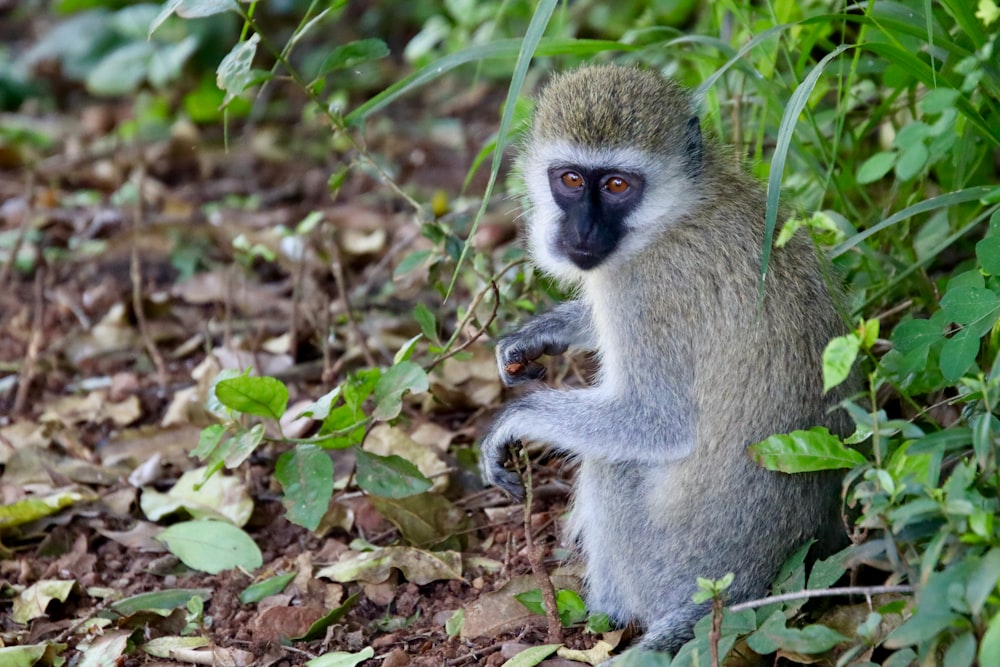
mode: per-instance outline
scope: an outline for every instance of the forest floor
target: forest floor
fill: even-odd
[[[215,511],[232,502],[252,508],[244,528],[264,553],[260,569],[207,574],[186,567],[156,539],[161,529],[190,514],[192,502],[175,495],[177,511],[151,515],[150,506],[172,492],[182,475],[201,466],[189,453],[212,418],[203,408],[211,380],[221,368],[248,369],[283,380],[291,392],[289,413],[329,391],[357,368],[389,365],[399,344],[420,331],[409,312],[418,301],[429,305],[446,328],[471,295],[460,287],[445,309],[425,274],[392,275],[405,253],[428,244],[408,203],[376,176],[353,168],[334,201],[326,180],[346,160],[329,128],[302,122],[292,92],[288,118],[231,122],[226,146],[222,129],[156,115],[140,98],[106,102],[72,92],[72,110],[7,113],[3,123],[21,128],[27,140],[0,144],[0,236],[5,258],[0,273],[0,646],[34,646],[34,664],[53,664],[59,656],[91,664],[298,665],[329,651],[359,652],[370,646],[383,667],[501,664],[524,646],[546,643],[545,620],[514,600],[513,593],[535,588],[524,537],[523,509],[481,485],[469,454],[473,443],[503,398],[487,336],[470,345],[471,358],[449,360],[433,373],[431,391],[407,401],[399,423],[374,428],[365,443],[418,443],[441,482],[434,489],[461,511],[455,534],[460,567],[446,574],[407,569],[406,559],[378,573],[338,582],[316,574],[349,554],[401,544],[400,533],[351,482],[352,450],[332,451],[338,488],[321,528],[311,532],[288,521],[274,473],[276,459],[290,445],[269,443],[235,470],[216,474],[228,484]],[[459,196],[469,165],[494,130],[502,89],[443,82],[384,114],[366,135],[367,144],[400,186],[420,202],[443,196],[458,217],[470,217],[478,202]],[[579,586],[558,537],[568,486],[560,461],[542,462],[535,472],[537,491],[529,520],[547,569],[567,566],[560,587]],[[489,211],[476,243],[499,251],[515,242],[515,204],[506,200]],[[306,259],[290,260],[283,234],[315,211],[323,221],[308,238]],[[282,574],[294,575],[288,585],[254,602],[240,601],[246,586]],[[567,632],[566,645],[588,649],[600,638],[577,627]],[[344,613],[309,639],[302,639],[316,621],[338,607]],[[31,499],[50,505],[36,516],[19,514]],[[445,631],[456,610],[465,610],[460,633]],[[316,425],[302,420],[285,433],[308,434]],[[481,192],[485,174],[479,173],[469,192]],[[553,657],[544,665],[577,664]],[[134,596],[175,593],[170,599]]]

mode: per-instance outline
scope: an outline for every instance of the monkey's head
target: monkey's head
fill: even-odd
[[[532,130],[521,156],[520,167],[530,204],[528,219],[529,249],[537,265],[558,278],[579,282],[587,271],[609,269],[626,260],[693,205],[702,166],[703,148],[700,126],[687,92],[674,82],[650,71],[618,66],[592,66],[555,76],[538,98]]]

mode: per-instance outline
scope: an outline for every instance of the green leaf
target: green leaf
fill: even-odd
[[[150,37],[162,24],[168,18],[175,13],[179,16],[185,18],[194,18],[205,17],[237,9],[237,4],[235,0],[169,0],[158,15],[151,22],[148,31]]]
[[[429,249],[415,251],[405,256],[395,268],[393,272],[393,277],[398,278],[403,276],[412,271],[423,268],[428,259],[433,255],[433,251]]]
[[[890,152],[884,151],[875,154],[870,157],[859,167],[856,178],[858,183],[862,185],[869,184],[879,180],[885,176],[893,167],[897,158],[896,152]]]
[[[857,334],[852,333],[847,335],[834,338],[827,345],[823,353],[823,367],[824,393],[840,384],[849,377],[852,367],[860,349],[860,341]]]
[[[995,235],[991,235],[979,241],[976,245],[976,255],[980,265],[988,274],[996,276],[1000,275],[1000,236]]]
[[[928,149],[924,143],[911,143],[900,151],[895,167],[896,175],[899,180],[905,182],[910,180],[919,175],[926,165],[930,156]]]
[[[328,653],[312,659],[305,663],[307,667],[354,667],[364,661],[373,658],[375,654],[373,647],[367,647],[356,653],[350,653],[337,651]]]
[[[864,456],[857,451],[844,446],[838,438],[822,427],[815,427],[807,431],[799,430],[786,435],[774,435],[750,447],[749,451],[754,460],[768,469],[789,473],[806,472],[854,467],[865,462]]]
[[[274,576],[248,586],[240,593],[239,598],[241,604],[253,604],[267,597],[279,594],[296,576],[295,571],[283,574]]]
[[[402,407],[402,397],[407,392],[421,393],[427,391],[429,384],[428,375],[417,363],[405,361],[391,367],[384,372],[375,386],[373,393],[376,404],[372,414],[373,418],[379,420],[387,420],[392,419],[399,415]]]
[[[334,48],[324,60],[316,74],[317,79],[335,70],[351,68],[363,63],[390,55],[390,51],[385,42],[380,39],[370,38],[354,41]]]
[[[166,617],[175,609],[185,608],[191,599],[198,597],[205,601],[209,600],[212,595],[212,589],[208,588],[192,589],[179,588],[139,594],[115,602],[110,605],[109,610],[115,614],[124,617],[128,617],[140,612],[152,612]]]
[[[961,378],[970,367],[975,363],[980,347],[980,339],[974,330],[966,328],[953,335],[945,341],[941,351],[939,363],[943,377],[950,382],[954,382]]]
[[[309,628],[303,636],[291,638],[294,641],[310,641],[321,638],[326,634],[326,629],[331,625],[343,619],[350,610],[356,603],[360,597],[360,593],[355,593],[347,598],[337,607],[333,609],[322,617],[316,620]]]
[[[942,328],[931,320],[925,319],[913,319],[903,322],[894,328],[892,335],[892,341],[895,349],[904,355],[919,349],[926,350],[943,337]]]
[[[825,652],[831,649],[839,643],[849,641],[847,637],[823,625],[809,625],[802,628],[789,628],[777,623],[768,623],[750,637],[762,635],[778,649],[799,653],[812,654]],[[755,644],[748,642],[751,648],[757,650]]]
[[[953,640],[945,653],[942,667],[972,667],[976,652],[976,640],[975,636],[970,630],[961,634]]]
[[[223,59],[216,70],[216,82],[218,87],[226,92],[223,105],[227,104],[235,97],[240,95],[249,87],[271,76],[269,73],[253,70],[252,65],[260,39],[260,35],[255,33],[249,39],[237,43]]]
[[[977,567],[970,576],[966,585],[966,598],[969,604],[970,611],[977,616],[982,612],[989,597],[995,593],[1000,575],[1000,547],[993,547],[979,562]]]
[[[574,591],[569,589],[560,589],[556,594],[556,603],[558,612],[562,625],[566,627],[583,622],[587,617],[586,605],[580,595]]]
[[[212,574],[239,567],[251,571],[261,566],[263,561],[261,551],[246,532],[229,523],[220,521],[188,521],[172,525],[164,530],[155,538],[161,542],[188,567]]]
[[[950,288],[941,301],[941,308],[952,321],[964,325],[973,324],[988,318],[995,318],[1000,311],[1000,297],[994,291],[987,288],[967,287]]]
[[[413,314],[414,318],[418,323],[424,336],[429,340],[436,343],[440,342],[438,338],[436,317],[424,303],[418,303],[413,310]]]
[[[381,456],[367,452],[359,448],[355,451],[357,460],[356,473],[356,481],[359,487],[371,494],[392,498],[401,498],[418,494],[428,490],[432,483],[410,462],[397,455]]]
[[[265,432],[264,424],[259,423],[248,429],[241,429],[230,438],[225,441],[221,447],[216,450],[216,456],[209,457],[209,467],[221,460],[227,468],[232,469],[242,464],[256,449],[263,439]]]
[[[922,111],[927,114],[937,114],[954,107],[955,101],[959,95],[959,91],[949,88],[940,87],[932,90],[929,90],[921,100],[919,104]]]
[[[220,402],[228,408],[247,414],[278,420],[285,414],[289,395],[287,387],[280,381],[271,377],[252,377],[248,375],[241,376],[220,382],[216,385],[215,393]]]
[[[198,444],[190,453],[191,456],[196,457],[203,461],[213,453],[226,433],[226,427],[221,424],[213,424],[203,429],[200,434]]]
[[[995,614],[990,622],[988,627],[981,640],[978,653],[979,667],[1000,667],[1000,614]]]
[[[327,510],[334,488],[334,467],[330,457],[325,450],[314,445],[300,444],[293,449],[282,454],[276,464],[274,476],[282,487],[284,494],[282,501],[290,521],[309,530],[316,530]]]
[[[540,663],[546,658],[556,652],[563,645],[559,644],[551,644],[549,645],[542,645],[529,648],[519,653],[512,658],[503,663],[500,667],[534,667]]]

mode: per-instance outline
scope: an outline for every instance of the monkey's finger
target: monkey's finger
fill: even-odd
[[[507,495],[517,502],[523,501],[525,494],[522,478],[517,473],[501,469],[494,472],[494,478],[491,482],[503,491]]]
[[[507,364],[502,369],[501,378],[506,386],[513,386],[521,383],[544,378],[547,368],[543,365],[532,361],[526,362],[513,361]]]

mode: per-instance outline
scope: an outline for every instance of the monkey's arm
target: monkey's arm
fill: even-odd
[[[500,376],[507,387],[544,377],[545,367],[535,362],[540,356],[560,354],[571,348],[595,349],[595,344],[590,307],[579,300],[563,302],[551,310],[531,320],[515,333],[500,339],[497,344],[496,355]]]
[[[566,453],[588,459],[602,459],[611,463],[632,462],[654,465],[685,458],[693,451],[695,443],[695,424],[693,407],[682,397],[665,392],[655,400],[642,400],[635,396],[611,397],[604,387],[586,389],[537,391],[509,404],[502,410],[481,442],[481,465],[484,481],[497,486],[517,499],[523,498],[523,486],[519,476],[503,467],[509,457],[509,446],[520,440],[544,442]]]

